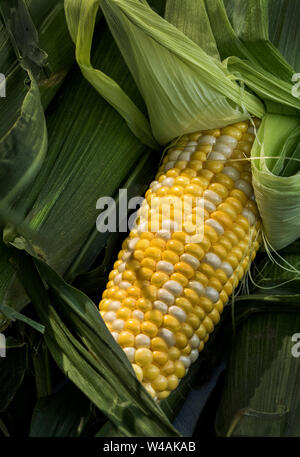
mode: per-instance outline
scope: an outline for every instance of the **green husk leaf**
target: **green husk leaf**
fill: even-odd
[[[114,80],[99,70],[93,68],[91,64],[91,49],[96,17],[99,8],[99,4],[98,0],[93,0],[87,3],[82,0],[65,0],[65,11],[70,34],[76,46],[76,59],[85,78],[91,83],[104,99],[108,101],[120,114],[126,121],[129,127],[140,140],[151,148],[156,148],[158,146],[152,136],[151,130],[148,121],[128,96]]]
[[[296,354],[296,348],[292,349],[296,342],[292,338],[295,333],[299,332],[300,316],[300,295],[295,292],[294,280],[298,277],[295,273],[283,269],[269,260],[257,265],[258,270],[254,276],[255,281],[258,286],[253,294],[247,297],[238,297],[235,305],[237,321],[241,322],[233,341],[232,352],[226,374],[225,384],[216,420],[216,431],[218,435],[237,436],[299,436],[299,359]],[[290,255],[283,255],[283,259],[297,271],[300,260],[299,255]],[[284,285],[286,295],[282,295],[280,283]]]
[[[209,55],[220,61],[220,57],[215,40],[210,24],[204,2],[196,0],[167,0],[166,5],[165,14],[164,16],[166,20],[175,26],[205,51]]]
[[[96,307],[83,293],[67,284],[49,267],[43,262],[37,259],[33,261],[27,256],[20,254],[17,258],[18,273],[42,322],[46,326],[45,341],[57,364],[72,381],[114,424],[117,428],[120,436],[179,436],[175,430],[168,421],[166,417],[144,389],[136,377],[126,356],[109,332]],[[37,271],[50,288],[50,298],[47,293]]]
[[[81,435],[85,423],[89,414],[90,401],[70,382],[55,394],[39,399],[36,404],[33,413],[30,430],[30,437],[77,437]]]
[[[257,203],[263,222],[264,229],[269,247],[277,250],[283,248],[297,239],[300,235],[299,223],[300,209],[300,147],[300,123],[299,118],[268,114],[263,119],[251,152],[252,162],[253,184]]]
[[[33,186],[25,192],[15,207],[23,225],[19,223],[6,230],[5,237],[6,243],[13,243],[33,254],[39,255],[57,271],[64,275],[70,267],[70,278],[74,279],[74,275],[88,270],[103,246],[102,235],[105,241],[105,234],[95,233],[95,223],[100,211],[96,209],[96,201],[103,196],[115,197],[119,189],[126,185],[132,170],[139,169],[138,183],[135,191],[133,182],[132,194],[143,191],[146,183],[142,181],[142,171],[140,167],[140,161],[143,156],[144,176],[150,180],[159,162],[159,156],[156,160],[132,134],[121,117],[101,97],[97,97],[95,91],[82,77],[78,70],[74,69],[49,109],[47,115],[49,138],[49,145],[47,157]],[[102,28],[98,45],[93,56],[96,65],[101,63],[102,67],[128,91],[137,103],[141,103],[138,92],[121,58],[108,30]],[[15,282],[6,295],[6,304],[20,312],[28,301],[24,292]],[[24,224],[30,229],[25,231]],[[82,265],[80,260],[82,251]],[[74,270],[71,266],[74,261]]]
[[[209,56],[184,34],[162,18],[143,3],[135,0],[101,1],[103,12],[124,58],[146,103],[153,133],[159,143],[164,144],[178,136],[191,131],[210,128],[216,125],[223,126],[231,122],[247,118],[248,112],[259,116],[263,116],[264,110],[259,100],[241,88],[234,82],[224,66]]]
[[[300,72],[300,53],[299,46],[295,45],[295,43],[299,43],[300,37],[299,23],[298,19],[300,14],[300,5],[298,1],[290,0],[280,1],[282,0],[269,0],[269,34],[271,40],[285,58],[290,65],[294,68],[296,72]]]
[[[27,348],[26,344],[21,343],[12,337],[6,337],[6,357],[0,357],[0,383],[1,387],[0,404],[0,412],[4,412],[13,399],[23,381],[26,370],[27,362]]]
[[[223,0],[206,0],[206,5],[212,27],[219,51],[229,70],[248,86],[256,94],[265,101],[268,112],[292,114],[292,110],[300,110],[300,99],[293,95],[293,83],[292,78],[295,71],[288,63],[269,39],[268,26],[268,0],[243,0],[226,2],[233,26],[230,22],[227,15]]]
[[[47,134],[42,104],[45,108],[50,102],[68,71],[72,62],[72,42],[69,36],[63,12],[63,5],[61,1],[51,0],[42,7],[40,0],[23,1],[9,1],[3,0],[0,6],[0,46],[1,50],[0,67],[6,78],[6,98],[0,98],[0,112],[1,116],[0,135],[0,183],[1,213],[8,213],[10,205],[20,194],[22,190],[32,182],[40,168],[46,153],[47,145]],[[59,51],[56,49],[59,41]],[[16,53],[20,61],[16,60]]]

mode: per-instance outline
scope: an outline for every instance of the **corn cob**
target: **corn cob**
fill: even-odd
[[[101,314],[109,330],[125,352],[138,378],[152,397],[159,400],[167,397],[177,386],[199,354],[219,320],[224,307],[254,258],[259,245],[260,222],[251,183],[251,165],[248,159],[254,139],[253,122],[258,126],[260,121],[255,119],[251,122],[242,122],[219,129],[195,133],[181,137],[177,143],[169,149],[154,181],[145,195],[144,203],[138,213],[137,224],[123,244],[99,306]],[[153,196],[182,199],[187,196],[191,199],[189,216],[179,231],[177,222],[182,214],[176,214],[176,209],[165,219],[162,205],[152,208]],[[194,226],[199,208],[203,217],[202,238],[197,242],[190,242],[197,229],[190,230],[189,223]]]

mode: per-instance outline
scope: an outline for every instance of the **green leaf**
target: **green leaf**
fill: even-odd
[[[235,305],[237,320],[240,324],[233,340],[232,352],[226,374],[225,384],[216,420],[216,430],[218,435],[237,436],[299,436],[299,425],[300,421],[299,412],[299,360],[292,349],[296,342],[293,335],[299,332],[300,318],[300,295],[295,293],[293,282],[286,282],[298,277],[293,272],[284,270],[270,261],[263,262],[263,268],[258,264],[258,271],[254,276],[255,282],[260,285],[256,289],[256,295],[237,298]],[[299,255],[284,255],[283,259],[297,270],[300,260]],[[284,285],[286,295],[281,295],[281,289],[280,282]],[[268,289],[258,289],[262,286],[271,287]]]
[[[196,0],[167,0],[166,4],[165,17],[166,20],[171,23],[197,44],[209,55],[220,61],[220,58],[213,32],[211,28],[204,2]]]
[[[30,430],[30,437],[77,437],[82,434],[83,428],[89,414],[90,404],[89,400],[70,382],[56,393],[50,396],[45,397],[38,400],[35,406],[32,418]]]
[[[300,118],[268,114],[263,119],[251,152],[252,162],[253,184],[257,203],[263,222],[267,248],[280,249],[288,245],[300,236],[299,225],[299,201],[300,177],[299,173],[300,165],[299,147],[300,141]]]
[[[154,157],[132,134],[121,117],[107,104],[83,78],[78,70],[74,69],[67,81],[61,88],[57,97],[47,112],[47,120],[49,136],[49,144],[47,156],[33,186],[24,193],[15,206],[15,210],[22,222],[6,230],[5,237],[6,243],[13,243],[31,253],[36,253],[60,273],[65,274],[70,267],[70,277],[74,280],[74,273],[87,271],[105,244],[106,236],[95,231],[95,223],[100,211],[96,209],[96,203],[99,198],[105,196],[116,196],[118,190],[129,183],[132,170],[139,169],[137,181],[131,181],[132,194],[143,192],[145,184],[143,177],[150,180],[159,162],[160,156]],[[96,65],[101,62],[102,67],[107,71],[134,97],[137,104],[141,103],[138,91],[123,62],[108,30],[102,28],[99,34],[99,44],[96,48],[93,58]],[[7,298],[6,304],[21,312],[26,302],[26,295],[14,284],[6,294]],[[139,168],[141,159],[143,163],[143,169]],[[79,262],[82,251],[82,264]],[[74,261],[74,270],[71,266]]]
[[[51,299],[47,294],[43,284],[29,258],[19,253],[18,266],[19,275],[34,305],[41,320],[46,327],[45,340],[50,351],[59,367],[108,418],[117,428],[120,436],[179,436],[166,417],[144,389],[137,379],[125,354],[115,341],[106,327],[96,307],[84,294],[68,285],[52,270],[43,262],[36,259],[35,263],[39,272],[50,288]]]
[[[13,399],[23,381],[26,370],[27,360],[27,348],[25,343],[21,343],[12,337],[6,337],[6,357],[0,357],[0,383],[1,387],[0,402],[0,412],[4,412]]]
[[[91,83],[104,99],[108,101],[126,121],[129,127],[140,141],[152,148],[158,148],[157,144],[153,138],[148,121],[128,96],[115,81],[104,73],[92,67],[91,62],[91,49],[96,18],[99,7],[99,0],[93,0],[87,3],[82,0],[65,0],[65,8],[66,16],[70,33],[73,40],[76,45],[76,58],[84,77]]]
[[[219,51],[227,66],[229,71],[236,75],[237,79],[246,84],[256,94],[265,101],[268,112],[291,114],[300,108],[300,99],[294,96],[292,92],[293,86],[292,78],[295,71],[288,63],[269,39],[268,28],[268,0],[241,0],[237,1],[227,0],[226,5],[232,24],[229,21],[223,0],[206,0],[206,6]]]
[[[163,19],[146,5],[136,0],[102,1],[101,7],[115,39],[147,106],[153,134],[159,143],[164,144],[183,134],[188,132],[220,126],[246,118],[245,110],[262,117],[264,111],[263,107],[258,99],[246,91],[242,91],[222,64],[209,56],[191,40],[175,27]]]

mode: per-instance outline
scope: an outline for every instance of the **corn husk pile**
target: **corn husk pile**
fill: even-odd
[[[207,432],[225,436],[300,436],[300,412],[297,386],[300,374],[298,359],[292,356],[293,336],[299,328],[300,205],[300,77],[300,32],[297,22],[300,12],[300,4],[292,0],[70,0],[3,0],[0,5],[0,72],[6,76],[6,97],[0,98],[0,219],[2,239],[0,246],[0,330],[7,338],[7,358],[0,358],[0,433],[7,436],[19,433],[37,436],[201,436],[206,418],[215,426]],[[96,306],[125,233],[98,233],[96,200],[104,196],[114,197],[118,207],[119,188],[127,188],[129,197],[143,194],[158,168],[164,149],[170,141],[193,131],[218,127],[247,119],[252,115],[262,119],[251,154],[254,190],[263,225],[264,246],[231,309],[226,311],[213,337],[178,389],[166,400],[155,403],[137,380],[129,362],[106,328]],[[221,393],[214,394],[220,374],[220,359],[227,369]],[[12,418],[25,409],[29,412],[22,424]],[[186,404],[191,404],[192,419],[184,417]]]

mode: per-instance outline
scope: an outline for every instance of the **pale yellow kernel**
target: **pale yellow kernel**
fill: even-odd
[[[165,341],[160,337],[154,337],[151,341],[151,347],[153,351],[168,352],[168,347]]]
[[[125,323],[125,330],[126,330],[136,335],[139,333],[140,333],[140,322],[136,319],[128,319]]]
[[[206,327],[202,324],[201,324],[197,330],[196,329],[195,333],[201,341],[203,341],[207,333]]]
[[[213,244],[211,249],[213,253],[215,253],[221,260],[225,260],[227,255],[227,250],[221,243],[221,239],[219,243],[217,243]]]
[[[132,364],[132,366],[135,372],[137,378],[141,383],[143,380],[143,375],[144,377],[143,371],[141,367],[135,364]]]
[[[217,242],[218,238],[219,238],[217,233],[215,229],[209,225],[208,224],[204,224],[204,233],[207,238],[213,243]]]
[[[133,347],[134,345],[134,336],[131,332],[127,331],[121,331],[119,335],[118,342],[118,344],[122,347]]]
[[[169,276],[165,273],[159,271],[152,274],[151,279],[151,284],[159,288],[160,287],[169,279]]]
[[[140,289],[138,287],[134,286],[127,288],[127,294],[131,297],[135,298],[136,299],[140,297]]]
[[[206,160],[203,165],[204,168],[212,172],[214,175],[221,172],[222,171],[224,167],[224,163],[223,161],[211,160]]]
[[[223,211],[220,211],[218,210],[211,213],[211,218],[215,219],[216,220],[222,225],[225,230],[230,230],[232,226],[232,220],[228,214]]]
[[[214,305],[214,308],[221,314],[223,311],[224,306],[222,300],[219,299]]]
[[[141,263],[141,267],[149,268],[150,269],[154,271],[156,267],[156,263],[154,259],[148,258],[144,258]]]
[[[191,312],[193,309],[193,307],[191,303],[187,298],[183,297],[177,297],[175,301],[175,305],[181,308],[187,313],[187,312]]]
[[[157,297],[157,288],[153,285],[148,285],[142,288],[142,292],[145,298],[153,302]]]
[[[174,252],[178,255],[181,255],[184,251],[184,247],[183,243],[177,240],[173,239],[172,239],[168,241],[166,246],[168,250],[170,250]]]
[[[178,377],[174,374],[172,374],[168,376],[167,380],[167,384],[168,388],[170,391],[174,390],[178,387],[179,381]]]
[[[123,300],[123,306],[132,310],[134,310],[136,307],[136,301],[135,299],[131,297],[127,297],[127,298]]]
[[[179,329],[180,325],[179,321],[173,316],[169,314],[167,314],[163,316],[163,326],[168,329],[172,331],[176,331]]]
[[[168,359],[168,355],[166,352],[158,351],[153,351],[153,363],[157,364],[155,365],[163,366],[167,363]]]
[[[168,360],[168,362],[162,367],[161,372],[165,376],[173,374],[175,370],[175,365],[173,361],[172,360]]]
[[[157,391],[163,391],[167,389],[168,385],[168,381],[166,377],[162,375],[159,375],[152,383],[152,387]]]
[[[168,356],[170,360],[174,361],[178,360],[181,354],[180,350],[175,346],[172,346],[168,351]]]
[[[205,310],[198,305],[197,305],[195,306],[194,307],[193,312],[198,316],[201,321],[205,318],[206,314]]]
[[[184,377],[185,375],[185,368],[183,364],[180,360],[176,360],[174,363],[175,367],[175,371],[174,374],[180,379]]]
[[[219,312],[215,307],[209,314],[208,316],[212,321],[214,325],[217,325],[219,323],[220,319],[220,314]]]
[[[175,335],[176,342],[176,346],[180,349],[182,349],[188,344],[188,340],[186,335],[182,332],[177,332]]]
[[[181,354],[184,356],[188,356],[191,352],[191,347],[188,343],[181,351]]]
[[[219,297],[225,305],[227,303],[229,298],[227,293],[226,293],[224,289],[220,292],[220,293]]]
[[[142,322],[141,327],[141,332],[145,334],[151,338],[155,337],[157,334],[158,330],[157,326],[153,323],[148,321],[144,322]]]
[[[137,300],[137,308],[142,311],[144,312],[148,311],[152,309],[152,304],[150,300],[143,298],[141,298]]]
[[[195,280],[198,281],[205,287],[208,285],[208,277],[204,273],[200,271],[196,271],[195,274]]]
[[[232,126],[228,126],[226,127],[221,129],[221,134],[227,136],[231,136],[238,140],[239,141],[242,137],[242,131],[238,128]]]
[[[144,231],[146,232],[142,232],[140,236],[140,237],[142,240],[146,240],[150,241],[154,238],[154,234],[148,231]]]
[[[223,286],[222,282],[218,279],[215,277],[211,277],[209,281],[208,287],[212,287],[218,291],[219,293],[222,290]]]
[[[238,200],[242,205],[244,207],[247,201],[248,200],[246,195],[245,194],[245,193],[238,189],[234,189],[230,191],[230,196]]]
[[[205,276],[209,278],[210,276],[214,276],[215,275],[215,271],[213,267],[209,264],[205,263],[201,263],[199,267],[200,272],[204,274]]]
[[[194,313],[189,313],[187,316],[187,323],[191,325],[191,327],[195,330],[199,328],[200,324],[200,320],[198,316]]]
[[[142,367],[146,366],[151,364],[153,359],[153,355],[151,350],[147,348],[138,348],[135,353],[135,362]]]
[[[185,262],[179,262],[174,265],[175,271],[176,271],[182,274],[188,278],[189,280],[194,274],[194,270],[190,265]]]
[[[214,324],[211,318],[207,316],[206,316],[202,323],[206,329],[209,334],[213,332],[214,328]]]
[[[199,303],[199,295],[193,290],[189,288],[185,288],[184,290],[184,294],[187,299],[194,305],[198,303]]]
[[[215,176],[214,181],[217,183],[221,184],[229,190],[231,190],[234,186],[235,185],[234,180],[225,174],[223,173],[219,173]]]
[[[213,309],[213,305],[212,301],[208,298],[203,296],[199,298],[199,306],[206,312],[204,313],[209,313]]]
[[[148,381],[152,381],[158,377],[160,373],[160,371],[158,367],[155,365],[151,364],[146,366],[143,368],[143,373],[144,379]]]
[[[205,344],[204,341],[201,341],[199,345],[198,351],[201,352],[204,348]]]
[[[153,270],[152,270],[148,268],[142,267],[138,272],[138,276],[139,280],[150,280],[153,274]]]
[[[127,320],[131,318],[132,310],[126,307],[121,307],[117,312],[116,314],[118,319],[120,319]]]
[[[173,273],[170,277],[170,279],[175,281],[179,283],[182,287],[186,287],[187,283],[188,285],[188,280],[183,274],[176,272],[177,273]]]
[[[179,256],[174,252],[168,249],[164,251],[163,251],[162,255],[162,259],[173,264],[173,265],[177,263],[179,260]]]
[[[136,261],[141,262],[143,260],[144,256],[144,251],[142,250],[135,250],[133,253],[133,257]]]

